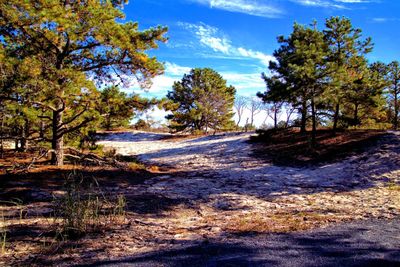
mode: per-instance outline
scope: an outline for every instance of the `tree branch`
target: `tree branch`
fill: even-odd
[[[82,122],[75,126],[71,128],[65,128],[62,130],[61,131],[58,135],[58,137],[60,137],[68,133],[74,132],[75,131],[81,128],[82,127],[83,127],[95,118],[92,117],[90,118],[88,118],[82,121]]]
[[[87,111],[88,104],[86,104],[84,108],[81,112],[77,113],[77,114],[68,120],[63,122],[60,126],[61,127],[63,127],[71,123],[77,119],[79,117],[86,111]]]

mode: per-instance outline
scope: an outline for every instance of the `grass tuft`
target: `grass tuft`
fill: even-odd
[[[125,218],[126,199],[122,194],[115,197],[107,196],[102,192],[96,179],[92,177],[86,177],[82,174],[73,170],[65,179],[64,185],[66,193],[60,198],[54,200],[54,217],[56,221],[61,221],[61,225],[57,231],[62,240],[69,239],[75,239],[85,235],[90,232],[98,231],[101,227],[111,225],[117,221]]]

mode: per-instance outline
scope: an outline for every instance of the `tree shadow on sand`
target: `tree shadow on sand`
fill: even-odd
[[[398,250],[400,242],[396,235],[400,229],[400,221],[372,220],[339,225],[329,228],[296,233],[248,235],[239,239],[234,236],[225,236],[219,240],[191,240],[178,242],[179,248],[162,250],[153,252],[101,261],[93,261],[87,264],[75,265],[80,267],[107,266],[272,266],[386,266],[400,266],[400,255]]]

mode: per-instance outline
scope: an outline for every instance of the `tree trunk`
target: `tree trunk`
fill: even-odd
[[[274,113],[274,128],[277,129],[278,127],[278,123],[277,118],[278,110],[275,106]]]
[[[3,159],[4,157],[4,139],[3,141],[4,135],[4,114],[2,114],[0,130],[0,138],[1,136],[0,143],[0,158]]]
[[[16,136],[15,143],[15,151],[18,152],[19,150],[19,146],[20,148],[19,143],[20,139],[17,137]]]
[[[241,120],[241,115],[238,111],[238,120],[236,125],[238,128]]]
[[[359,112],[359,104],[355,104],[354,111],[354,118],[353,116],[354,124],[355,126],[359,125],[358,110]]]
[[[340,108],[339,102],[338,104],[336,104],[334,117],[333,132],[336,132],[338,123]]]
[[[306,131],[307,114],[307,104],[305,98],[304,98],[302,102],[301,113],[301,128],[300,132],[303,133],[307,132]]]
[[[59,166],[63,166],[64,154],[63,148],[64,144],[63,140],[63,136],[59,131],[61,127],[63,111],[59,110],[60,111],[53,111],[52,132],[52,148],[53,150],[52,157],[51,161],[52,165]]]
[[[285,128],[288,128],[289,126],[290,119],[292,115],[294,110],[292,109],[287,115],[286,123],[285,124]]]
[[[312,141],[311,139],[312,147],[314,148],[316,144],[316,131],[317,133],[316,124],[316,110],[314,100],[314,98],[311,99],[311,103],[312,121]]]
[[[45,135],[45,126],[46,128],[45,123],[42,119],[40,122],[39,137],[42,139],[44,139]]]
[[[398,115],[399,111],[398,94],[397,85],[395,85],[394,96],[394,115],[393,126],[394,130],[397,130],[398,128]]]
[[[109,113],[106,117],[106,122],[105,127],[107,131],[113,130],[112,129],[111,116]]]
[[[24,152],[27,151],[28,147],[28,141],[27,139],[29,135],[30,127],[29,120],[27,119],[24,120],[25,123],[23,127],[22,128],[21,136],[20,151]]]

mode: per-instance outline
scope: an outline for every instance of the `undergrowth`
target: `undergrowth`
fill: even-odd
[[[83,236],[88,233],[98,231],[102,228],[108,227],[116,223],[119,223],[125,220],[126,198],[122,195],[107,195],[102,192],[96,179],[92,177],[85,177],[83,174],[73,171],[65,177],[64,183],[65,193],[62,197],[54,199],[54,218],[56,222],[58,237],[64,240],[69,239],[75,239]]]

